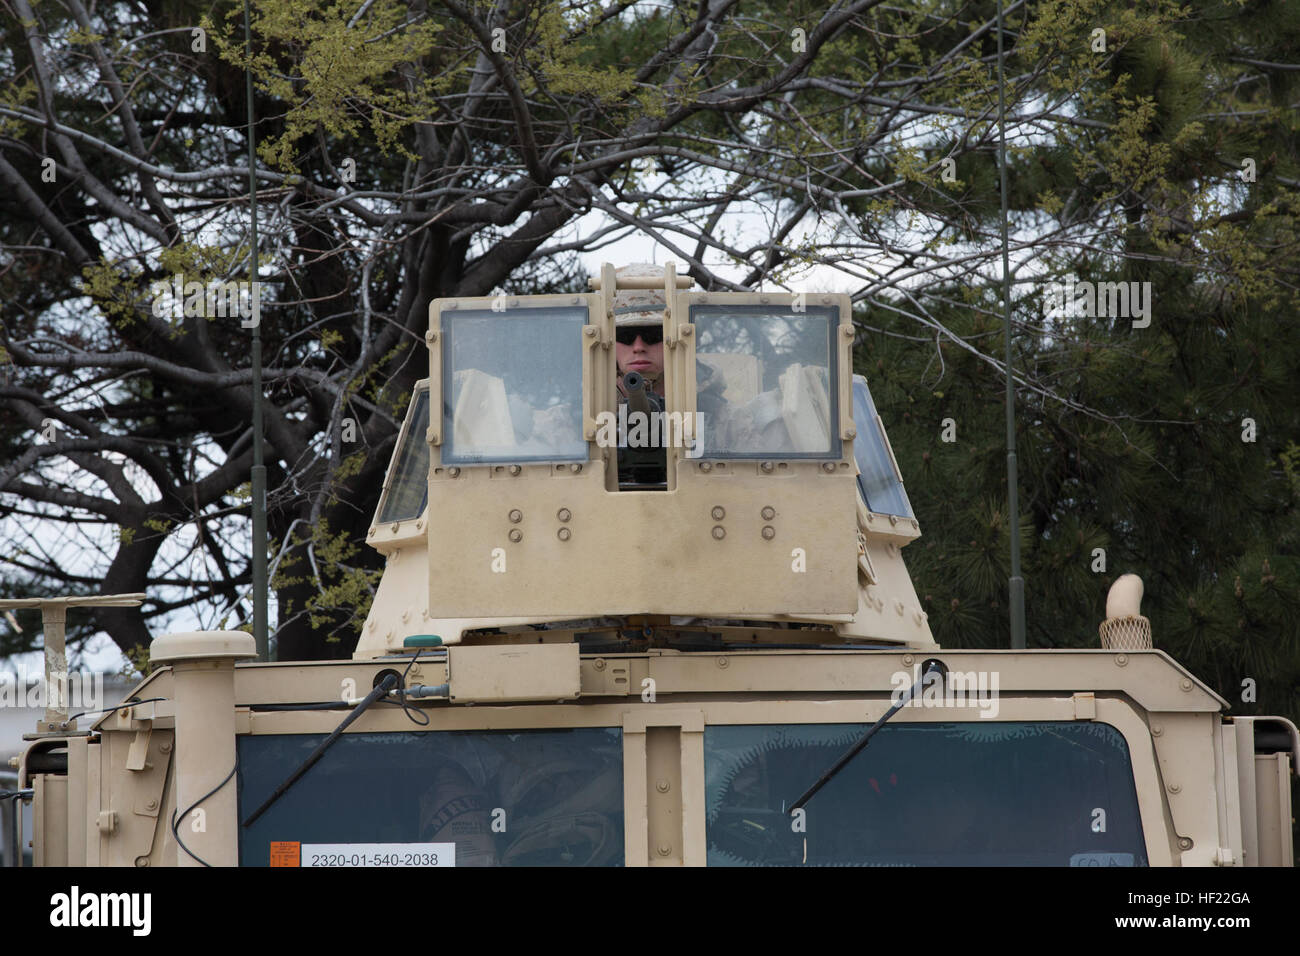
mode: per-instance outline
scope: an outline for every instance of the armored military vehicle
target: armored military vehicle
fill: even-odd
[[[435,300],[428,315],[429,376],[415,389],[367,542],[387,557],[384,575],[351,661],[255,662],[252,636],[242,632],[168,633],[152,642],[152,671],[123,703],[82,728],[53,708],[20,759],[20,798],[33,801],[35,863],[78,866],[853,865],[1247,866],[1292,864],[1290,778],[1300,754],[1296,728],[1283,718],[1230,718],[1227,702],[1152,643],[1135,577],[1117,583],[1097,647],[1065,650],[943,650],[936,645],[902,556],[921,532],[867,382],[852,372],[853,325],[846,295],[696,292],[672,267],[602,269],[585,293]],[[50,601],[47,646],[59,666],[62,606]]]

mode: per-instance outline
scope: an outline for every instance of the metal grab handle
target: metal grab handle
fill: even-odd
[[[615,288],[619,290],[657,290],[665,288],[665,279],[655,276],[625,276],[616,278]],[[679,290],[690,289],[694,284],[694,279],[688,276],[677,276],[675,286]],[[602,277],[594,276],[588,279],[590,289],[594,291],[602,291]]]

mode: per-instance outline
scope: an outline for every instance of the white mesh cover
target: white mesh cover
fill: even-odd
[[[1118,618],[1107,618],[1101,623],[1099,630],[1102,647],[1107,649],[1128,650],[1142,650],[1151,649],[1153,645],[1150,622],[1146,617],[1139,615],[1131,615]]]

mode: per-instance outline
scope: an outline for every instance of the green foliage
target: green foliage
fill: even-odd
[[[129,680],[139,681],[148,675],[151,669],[150,651],[148,646],[140,644],[124,651],[125,661],[119,672],[119,676]]]
[[[383,570],[367,567],[361,559],[364,544],[347,532],[331,533],[328,521],[322,519],[312,527],[309,535],[294,535],[270,583],[282,596],[281,619],[305,612],[313,629],[330,629],[325,640],[333,644],[343,641],[351,645],[369,613]],[[308,595],[296,603],[292,595],[300,594]]]
[[[414,158],[400,143],[402,132],[433,108],[430,80],[398,68],[429,56],[443,26],[427,19],[408,24],[409,6],[396,0],[378,0],[367,7],[365,16],[353,27],[347,26],[357,10],[356,3],[326,3],[315,0],[281,0],[255,6],[251,25],[260,49],[248,63],[244,50],[241,9],[233,5],[222,23],[216,24],[206,16],[202,19],[222,59],[240,68],[250,67],[259,88],[285,105],[284,132],[261,143],[258,150],[266,163],[288,171],[298,171],[294,159],[298,141],[321,130],[334,137],[348,138],[360,135],[364,126],[383,152],[399,149]]]

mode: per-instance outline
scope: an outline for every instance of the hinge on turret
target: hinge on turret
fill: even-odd
[[[865,534],[859,529],[857,533],[858,551],[858,562],[859,570],[869,584],[876,585],[877,579],[867,549],[867,540]]]

